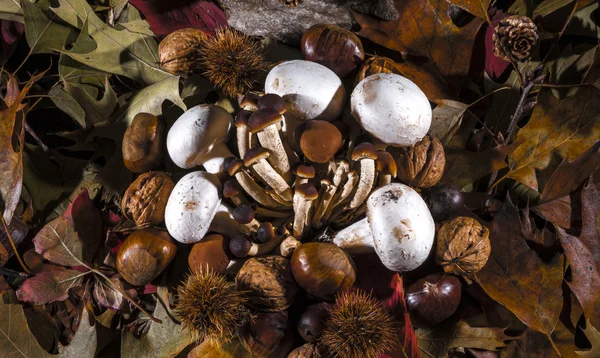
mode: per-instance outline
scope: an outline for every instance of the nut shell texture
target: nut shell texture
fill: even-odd
[[[157,225],[163,222],[164,218],[166,205],[169,197],[174,187],[174,184],[170,177],[164,172],[150,172],[141,175],[131,184],[125,193],[122,200],[121,207],[122,211],[126,217],[134,221],[138,226],[151,225]]]
[[[246,261],[236,276],[236,289],[241,292],[246,292],[246,295],[249,299],[249,305],[258,310],[269,312],[282,311],[288,308],[293,302],[299,289],[292,276],[290,263],[288,259],[280,256],[267,256],[269,257],[253,258]]]
[[[200,59],[198,51],[200,44],[207,36],[205,32],[196,28],[183,28],[175,31],[166,36],[159,44],[158,50],[160,66],[172,74],[186,75],[190,72],[199,67],[199,61]]]
[[[221,107],[210,104],[203,104],[191,108],[181,115],[172,126],[167,136],[167,149],[170,156],[174,163],[178,166],[185,169],[190,168],[203,163],[202,157],[208,153],[215,145],[224,142],[227,138],[228,133],[233,124],[233,119],[229,113]]]
[[[444,148],[438,138],[427,136],[411,147],[397,148],[396,162],[398,167],[398,179],[404,183],[413,187],[425,188],[429,188],[438,183],[444,172],[446,162]]]
[[[431,125],[432,115],[431,105],[422,90],[410,80],[397,74],[386,74],[382,73],[369,76],[363,79],[355,88],[351,96],[351,112],[353,116],[365,130],[388,145],[397,146],[410,146],[422,139],[427,133]]]
[[[393,271],[402,272],[413,270],[422,264],[428,256],[434,244],[435,226],[433,219],[425,202],[417,192],[404,184],[392,183],[379,188],[372,193],[367,201],[367,215],[374,241],[374,247],[382,262],[387,268]]]
[[[482,269],[485,265],[491,252],[491,244],[489,238],[489,230],[475,219],[468,217],[458,217],[442,225],[438,232],[436,255],[436,262],[441,265],[444,271],[458,275],[468,275],[476,272]]]
[[[184,243],[195,243],[203,239],[209,228],[211,222],[215,216],[221,202],[221,186],[218,179],[215,175],[205,172],[197,171],[188,174],[181,178],[174,188],[169,198],[165,213],[165,223],[168,230],[172,237],[178,241]]]
[[[267,76],[265,83],[265,93],[274,93],[283,97],[287,105],[286,115],[290,115],[299,119],[317,119],[330,121],[339,116],[343,109],[345,98],[345,90],[339,77],[332,71],[326,67],[317,63],[303,60],[294,60],[284,62],[274,67]]]

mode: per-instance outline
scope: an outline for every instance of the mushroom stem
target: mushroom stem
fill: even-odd
[[[259,177],[267,184],[273,188],[277,194],[281,196],[284,200],[288,201],[292,201],[292,193],[291,189],[284,178],[268,163],[266,159],[261,159],[252,165],[252,167],[256,172]]]
[[[318,196],[318,193],[314,185],[307,183],[296,188],[294,195],[294,211],[293,232],[293,236],[300,240],[305,234],[307,229],[311,224],[311,211],[313,207],[314,201]]]
[[[379,174],[378,179],[378,187],[380,187],[391,183],[392,177],[390,174]]]
[[[375,252],[372,232],[367,218],[364,218],[334,234],[333,241],[334,244],[344,249],[352,255],[366,254]]]
[[[261,146],[269,150],[271,154],[268,159],[277,173],[279,173],[287,183],[291,180],[291,168],[287,153],[281,140],[276,124],[267,126],[263,131],[257,133],[259,142]]]
[[[349,162],[343,160],[338,163],[333,180],[332,184],[326,190],[321,198],[312,221],[312,225],[316,228],[320,228],[324,223],[323,218],[335,195],[337,190],[341,185],[343,178],[349,170]]]
[[[294,212],[290,211],[283,211],[271,210],[266,208],[260,207],[256,207],[255,210],[255,214],[257,217],[264,218],[287,218],[292,216]]]
[[[218,208],[214,217],[209,227],[209,231],[215,232],[229,237],[232,237],[241,233],[248,233],[250,232],[249,228],[245,225],[239,223],[233,218],[232,213],[232,209],[226,205],[221,203]]]
[[[354,196],[349,204],[348,209],[352,210],[364,203],[372,189],[374,184],[375,174],[375,161],[369,158],[365,158],[360,160],[360,180],[356,191]]]
[[[279,235],[267,242],[262,244],[252,243],[250,250],[246,256],[258,256],[268,254],[275,250],[281,243],[285,237],[283,235]]]
[[[292,236],[287,236],[281,243],[275,253],[280,255],[281,256],[290,258],[293,253],[295,249],[302,245],[302,243],[294,237]]]
[[[359,178],[358,174],[354,170],[348,172],[346,181],[343,186],[341,191],[337,191],[331,203],[327,209],[323,217],[322,222],[328,222],[331,216],[334,211],[334,209],[339,208],[342,203],[347,199],[355,188]]]
[[[255,182],[253,178],[244,171],[241,170],[234,174],[236,179],[240,185],[255,201],[264,206],[271,208],[278,208],[283,206],[270,197],[261,186]]]
[[[218,174],[224,171],[223,166],[225,159],[234,156],[228,148],[224,143],[216,143],[212,149],[201,157],[198,161],[204,167],[206,171],[212,174]]]

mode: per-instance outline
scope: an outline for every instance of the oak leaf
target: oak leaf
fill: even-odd
[[[477,279],[484,290],[489,296],[506,307],[531,329],[544,333],[549,339],[558,321],[563,303],[562,292],[562,285],[564,265],[564,257],[556,254],[551,261],[546,263],[527,245],[526,238],[517,207],[510,202],[509,197],[490,225],[491,254],[484,268],[476,274]]]
[[[572,271],[572,280],[569,286],[581,304],[585,316],[595,328],[600,327],[600,258],[598,254],[600,250],[600,192],[591,180],[585,186],[582,193],[583,221],[582,232],[579,238],[569,235],[563,230],[559,228],[559,238]]]
[[[583,351],[576,351],[577,355],[582,358],[592,358],[600,356],[600,333],[594,326],[590,324],[589,319],[586,323],[586,327],[584,331],[586,337],[590,342],[592,346],[591,349]]]

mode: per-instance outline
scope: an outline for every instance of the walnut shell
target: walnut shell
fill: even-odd
[[[141,175],[129,186],[124,195],[121,204],[121,208],[124,215],[135,222],[138,226],[157,225],[164,221],[166,204],[174,187],[174,184],[170,177],[164,172],[150,172]]]
[[[196,28],[186,28],[175,31],[168,35],[160,42],[158,50],[160,66],[170,73],[178,75],[186,75],[198,67],[200,57],[198,51],[200,43],[208,37],[205,32]]]
[[[444,171],[446,160],[443,146],[437,138],[427,135],[421,141],[410,147],[397,148],[394,154],[397,164],[397,171],[398,179],[409,186],[423,188],[429,188],[434,186],[441,178]]]
[[[475,219],[468,217],[455,217],[457,218],[443,224],[438,231],[436,255],[435,261],[442,267],[445,272],[464,276],[477,272],[484,267],[489,257],[491,250],[491,246],[489,238],[489,230]]]
[[[252,258],[246,261],[238,273],[235,280],[236,284],[236,288],[240,291],[246,292],[249,299],[249,306],[261,311],[271,312],[282,311],[288,308],[294,300],[299,289],[292,275],[290,261],[286,258],[279,256],[267,256],[269,257]]]
[[[290,353],[287,358],[319,358],[320,356],[319,352],[315,344],[307,343],[297,348]]]

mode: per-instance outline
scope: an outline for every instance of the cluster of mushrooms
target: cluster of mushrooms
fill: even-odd
[[[302,59],[279,63],[268,72],[263,92],[249,92],[238,99],[240,109],[234,116],[218,105],[202,104],[189,109],[174,122],[165,138],[166,126],[158,117],[143,113],[137,114],[126,133],[122,149],[127,168],[141,174],[123,195],[122,212],[141,227],[159,226],[163,221],[169,233],[153,228],[138,230],[127,238],[117,253],[117,269],[128,283],[142,286],[158,276],[174,257],[179,244],[193,244],[188,260],[192,274],[180,292],[182,322],[203,339],[226,340],[236,336],[253,356],[285,357],[294,346],[285,333],[290,326],[286,311],[302,294],[311,303],[297,325],[300,334],[307,343],[289,356],[316,357],[320,355],[367,357],[389,348],[395,336],[383,334],[378,347],[352,348],[353,334],[338,341],[330,335],[341,332],[328,317],[335,317],[335,309],[349,309],[347,305],[376,305],[375,299],[347,295],[357,277],[352,257],[375,252],[388,270],[402,273],[419,267],[433,250],[436,226],[428,205],[417,190],[434,186],[441,177],[445,163],[441,143],[427,135],[433,117],[430,102],[416,84],[396,73],[376,73],[366,76],[353,89],[348,107],[346,91],[338,74],[322,64]],[[443,250],[435,259],[448,272],[465,275],[482,267],[489,255],[489,251],[476,253],[486,258],[472,267],[461,266],[452,253],[464,254],[465,248],[453,246],[449,257]],[[464,217],[447,228],[446,245],[437,244],[438,251],[457,244],[454,240],[462,228],[472,229],[478,222]],[[152,170],[160,167],[165,151],[176,166],[191,171],[174,183],[166,173]],[[471,240],[487,240],[487,229],[479,225],[480,230],[462,233]],[[190,297],[209,290],[214,281],[214,292],[229,292],[229,296]],[[368,307],[381,314],[380,329],[386,328],[384,307]],[[281,334],[263,332],[277,324],[285,326]],[[220,306],[223,317],[219,319],[215,306],[228,301],[234,306]],[[189,313],[196,305],[199,310],[214,310],[204,315]],[[317,334],[329,326],[329,336]],[[232,310],[239,303],[249,310]],[[333,306],[329,312],[320,302]],[[217,274],[224,279],[207,278]]]

